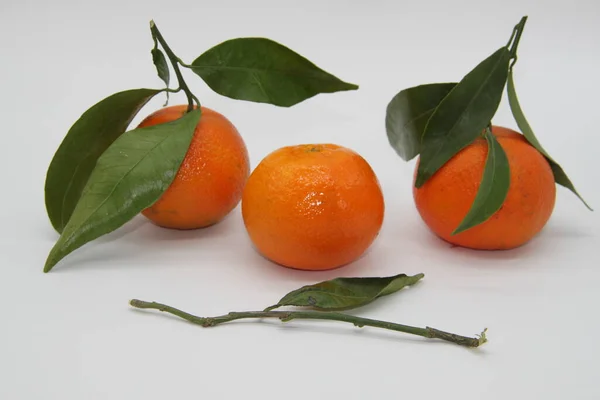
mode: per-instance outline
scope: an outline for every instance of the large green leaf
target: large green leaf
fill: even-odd
[[[593,209],[588,205],[575,188],[573,184],[562,168],[546,151],[539,142],[527,120],[521,107],[516,93],[513,76],[513,72],[511,68],[508,79],[507,90],[508,97],[511,110],[519,128],[528,142],[536,148],[540,153],[546,157],[550,165],[554,175],[555,182],[565,187],[573,192],[584,204],[589,210]]]
[[[48,272],[65,256],[87,243],[118,228],[158,200],[173,180],[184,158],[200,117],[200,109],[196,109],[171,122],[129,131],[120,136],[100,157],[87,183],[70,219],[48,257],[43,272]]]
[[[62,232],[70,217],[99,156],[124,132],[140,109],[155,95],[161,91],[152,89],[133,89],[114,94],[104,99],[87,110],[72,126],[56,152],[48,168],[45,185],[45,202],[48,215],[53,226],[58,232]]]
[[[506,47],[502,47],[479,64],[462,79],[444,98],[431,115],[425,129],[421,146],[421,155],[415,185],[420,188],[434,173],[463,148],[472,143],[475,138],[480,135],[490,122],[499,105],[507,78],[510,53]]]
[[[319,310],[340,310],[357,308],[371,302],[380,297],[394,293],[407,286],[413,285],[423,278],[423,274],[408,276],[403,274],[387,277],[368,277],[364,278],[352,277],[348,278],[344,277],[309,285],[293,291],[284,296],[277,304],[267,308],[269,310],[284,306],[299,306],[310,307]]]
[[[284,107],[289,107],[321,93],[328,93],[358,89],[357,85],[347,83],[321,69],[307,59],[281,44],[265,38],[239,38],[226,41],[208,50],[197,58],[189,67],[205,81],[211,89],[220,94],[235,99],[271,104]]]
[[[390,144],[401,158],[406,161],[409,161],[419,154],[421,145],[421,140],[428,120],[435,109],[449,92],[455,87],[456,83],[435,83],[417,86],[402,90],[392,98],[386,109],[386,118],[385,122],[388,139]]]
[[[488,220],[494,213],[500,209],[506,198],[510,184],[510,172],[508,160],[506,154],[490,130],[486,130],[485,136],[488,147],[488,151],[482,179],[476,196],[470,210],[452,234],[455,235],[465,231]]]

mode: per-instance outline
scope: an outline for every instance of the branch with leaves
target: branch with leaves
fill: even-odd
[[[210,317],[199,317],[164,304],[133,299],[129,302],[132,307],[140,309],[151,309],[166,312],[203,327],[212,327],[225,323],[242,319],[260,319],[267,318],[278,319],[283,322],[288,322],[294,320],[322,320],[342,322],[348,323],[360,328],[367,326],[415,335],[430,339],[439,339],[467,347],[478,347],[487,341],[486,330],[476,337],[468,337],[447,332],[430,327],[417,327],[390,322],[377,320],[342,313],[339,311],[355,309],[370,303],[381,297],[395,293],[406,287],[414,285],[424,277],[422,273],[410,277],[405,274],[400,274],[395,276],[385,277],[350,278],[344,277],[322,282],[312,285],[304,286],[287,294],[276,304],[260,311],[231,312],[222,316]],[[308,308],[310,310],[292,311],[273,311],[275,308],[290,306]]]
[[[510,172],[506,154],[490,130],[491,122],[496,113],[506,85],[510,107],[518,126],[526,140],[549,161],[556,183],[570,189],[590,209],[558,163],[552,159],[539,142],[526,119],[517,98],[513,77],[514,67],[517,60],[517,51],[527,19],[525,15],[514,28],[507,44],[499,48],[474,68],[458,82],[427,84],[404,89],[392,98],[386,109],[386,132],[390,145],[403,160],[408,161],[420,155],[415,184],[417,188],[421,187],[444,165],[460,151],[482,136],[486,139],[489,149],[482,180],[475,198],[468,213],[452,234],[456,235],[484,222],[502,207],[509,189]]]

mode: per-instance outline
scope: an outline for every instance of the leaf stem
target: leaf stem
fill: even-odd
[[[185,63],[182,59],[179,58],[177,59],[180,65],[187,68],[192,68],[194,67],[190,64]]]
[[[517,51],[520,40],[527,20],[528,16],[523,16],[519,23],[515,27],[512,34],[507,47],[511,46],[509,49],[511,56],[512,60],[511,68],[516,63],[517,59]]]
[[[169,313],[203,327],[211,327],[228,322],[241,319],[266,318],[275,318],[285,322],[295,319],[322,320],[329,320],[349,323],[359,327],[367,326],[396,331],[432,339],[439,339],[468,347],[478,347],[487,341],[485,330],[475,338],[458,335],[429,327],[422,328],[366,318],[335,312],[305,311],[261,311],[231,312],[225,315],[213,317],[199,317],[164,304],[133,299],[129,302],[132,307],[143,309],[153,309]]]
[[[481,137],[485,138],[488,133],[491,134],[492,134],[492,122],[490,121],[482,133]]]
[[[182,90],[185,92],[188,102],[188,112],[192,111],[194,100],[199,107],[200,103],[199,101],[189,88],[186,83],[179,68],[179,59],[173,52],[166,42],[164,38],[158,29],[154,21],[150,20],[150,26],[151,32],[154,40],[159,42],[163,48],[172,65],[178,80],[179,85],[179,89],[176,91]]]

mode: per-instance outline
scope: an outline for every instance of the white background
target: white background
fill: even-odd
[[[544,146],[561,163],[589,204],[600,210],[597,119],[600,60],[600,4],[596,1],[354,1],[350,2],[270,1],[29,1],[3,0],[0,4],[0,108],[2,116],[0,155],[1,208],[0,255],[0,399],[139,399],[329,398],[594,399],[600,398],[599,339],[598,212],[588,212],[575,196],[560,186],[554,214],[541,235],[519,250],[484,253],[452,247],[434,237],[420,220],[412,201],[411,184],[414,163],[404,163],[388,145],[384,127],[385,106],[398,90],[422,83],[457,80],[506,41],[522,15],[530,16],[520,46],[515,79],[524,110]],[[45,258],[57,238],[45,214],[43,191],[46,168],[70,125],[90,106],[110,94],[133,87],[161,87],[150,58],[149,19],[154,19],[175,52],[187,62],[222,40],[243,36],[265,36],[283,43],[344,80],[361,85],[359,91],[320,95],[289,109],[228,99],[212,92],[198,77],[186,71],[187,80],[204,105],[226,114],[245,137],[253,167],[270,151],[285,145],[309,142],[335,142],[360,152],[378,174],[385,195],[386,215],[381,234],[364,258],[339,270],[317,273],[289,270],[265,261],[250,246],[238,208],[221,223],[204,231],[178,232],[156,228],[140,216],[116,232],[73,253],[48,274],[41,273]],[[324,322],[238,322],[207,330],[164,314],[130,309],[128,299],[157,300],[206,317],[234,310],[261,309],[299,286],[338,276],[384,276],[403,272],[426,274],[420,285],[358,310],[356,314],[419,326],[431,326],[469,336],[489,327],[489,343],[477,350],[397,333]],[[493,123],[515,127],[505,100]],[[157,96],[134,122],[161,105],[165,98]],[[184,95],[175,95],[171,104],[184,101]]]

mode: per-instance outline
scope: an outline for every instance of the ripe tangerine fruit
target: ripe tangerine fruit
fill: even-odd
[[[453,236],[451,234],[467,214],[476,196],[483,174],[487,153],[487,143],[482,137],[463,149],[438,170],[421,188],[416,188],[413,181],[413,196],[418,212],[427,226],[438,236],[449,243],[468,248],[486,250],[512,249],[525,244],[541,231],[551,216],[555,204],[556,188],[552,171],[548,162],[520,133],[504,127],[492,126],[492,132],[507,155],[510,171],[510,184],[507,196],[501,208],[486,221],[468,230]],[[416,178],[418,162],[413,176]]]
[[[384,218],[384,200],[378,180],[367,161],[354,151],[334,144],[304,144],[281,148],[267,155],[254,170],[247,181],[242,198],[242,216],[249,236],[255,247],[262,255],[276,263],[291,268],[306,270],[325,270],[340,267],[357,259],[368,249],[379,233]]]
[[[246,146],[236,127],[224,115],[205,107],[201,107],[201,116],[184,159],[171,185],[153,205],[142,211],[143,215],[158,226],[175,229],[193,229],[207,227],[220,221],[237,206],[241,199],[242,190],[249,175],[249,158]],[[188,105],[175,105],[160,109],[146,117],[137,127],[145,127],[172,121],[182,117],[187,110]]]

